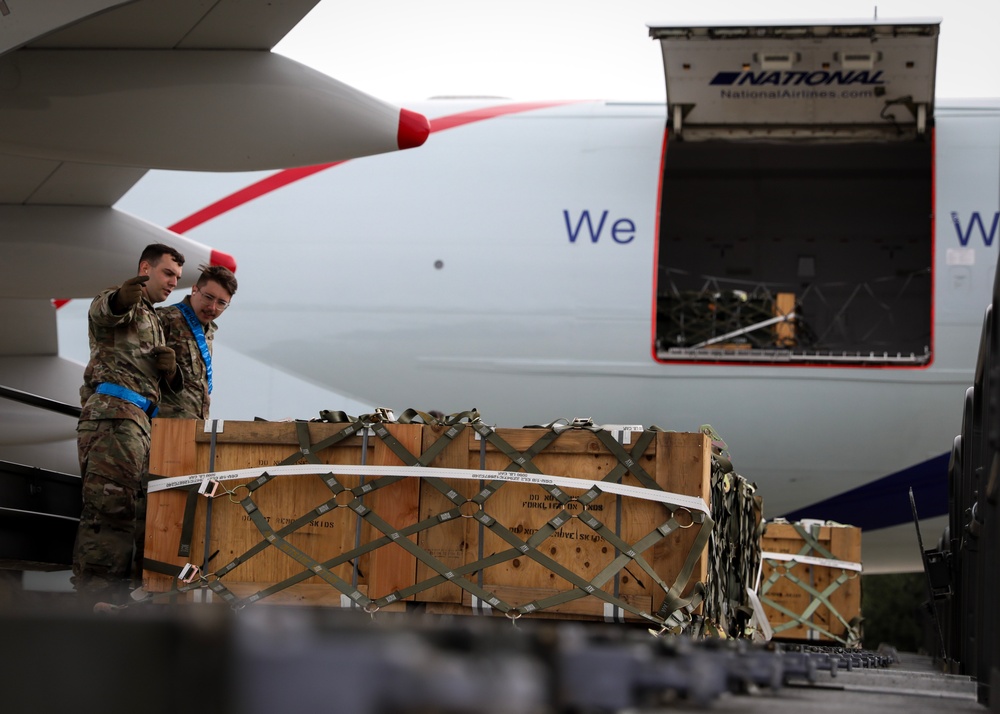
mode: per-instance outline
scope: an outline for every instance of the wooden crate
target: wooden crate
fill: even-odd
[[[617,557],[615,546],[578,517],[570,518],[531,552],[477,567],[481,560],[513,549],[497,528],[486,527],[476,516],[482,510],[514,537],[526,542],[564,508],[553,494],[536,484],[505,482],[481,504],[463,503],[460,517],[449,517],[408,537],[410,550],[393,541],[330,569],[374,600],[402,591],[400,598],[433,612],[473,612],[473,606],[488,601],[439,576],[442,569],[454,572],[507,606],[518,609],[572,590],[582,582],[590,582]],[[456,503],[472,499],[490,481],[447,479],[405,478],[364,496],[366,506],[394,528],[401,529],[456,509]],[[657,432],[636,461],[663,490],[709,500],[710,442],[703,434]],[[450,441],[439,442],[448,427],[390,423],[384,427],[404,450],[407,463],[447,442],[427,467],[500,471],[509,469],[512,460],[468,426]],[[215,471],[276,465],[298,451],[300,440],[295,423],[227,422],[216,438]],[[207,498],[198,498],[190,557],[178,556],[179,537],[188,496],[183,490],[150,493],[145,557],[178,565],[203,561]],[[535,470],[548,475],[600,481],[620,463],[592,431],[567,430],[529,460]],[[209,472],[210,438],[199,421],[154,420],[150,472],[166,477]],[[321,563],[385,535],[349,508],[333,508],[287,536],[287,541]],[[586,506],[587,512],[631,546],[668,521],[671,509],[657,501],[604,493]],[[331,498],[331,491],[320,476],[278,477],[253,493],[253,500],[278,530]],[[225,496],[213,500],[208,552],[220,551],[206,569],[209,573],[261,542],[263,536],[242,507]],[[270,546],[223,576],[227,588],[242,599],[303,572],[302,564]],[[600,589],[639,611],[655,612],[663,601],[663,589],[633,561],[606,579]],[[658,577],[671,586],[683,566],[700,528],[697,524],[670,533],[641,554]],[[267,597],[260,602],[343,605],[342,592],[316,576]],[[608,615],[608,602],[589,595],[545,608],[540,616],[594,619]],[[362,436],[352,436],[313,455],[325,464],[357,465],[362,462]],[[370,435],[364,451],[364,464],[398,466],[405,462],[380,437]],[[497,429],[496,434],[520,455],[550,431],[546,429]],[[309,423],[309,444],[330,438],[346,425]],[[146,589],[163,593],[174,585],[173,578],[146,571]],[[684,592],[707,576],[705,557],[698,559]],[[577,500],[569,500],[564,509],[575,516],[586,515]],[[359,487],[362,476],[337,476],[345,487]],[[630,471],[619,482],[633,487],[642,485]],[[686,527],[690,514],[680,508],[675,518]],[[642,619],[626,609],[613,614],[628,619]],[[250,480],[225,481],[228,490]],[[563,492],[572,497],[583,495],[583,489]],[[622,446],[630,455],[635,443]]]
[[[861,613],[861,528],[834,524],[769,522],[761,539],[762,559],[761,584],[758,592],[776,639],[814,640],[855,644],[860,633],[858,623]],[[804,556],[801,562],[768,557],[768,553]],[[796,524],[816,542],[811,545],[796,528]],[[822,564],[823,560],[841,563]],[[854,565],[857,569],[849,568],[846,564]]]
[[[795,322],[791,320],[777,323],[774,328],[775,345],[780,348],[791,348],[796,346]],[[792,293],[776,293],[774,311],[776,317],[783,317],[789,315],[795,311],[796,303],[796,295]]]

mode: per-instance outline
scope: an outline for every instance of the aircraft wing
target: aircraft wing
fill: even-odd
[[[419,146],[430,132],[426,117],[392,105],[270,51],[319,1],[307,0],[0,0],[0,246],[5,256],[0,265],[0,385],[76,404],[81,371],[58,357],[54,298],[88,298],[134,274],[141,247],[156,241],[175,245],[187,258],[182,288],[193,283],[202,262],[235,266],[234,258],[111,207],[151,168],[214,172],[273,170],[324,163]],[[37,413],[0,399],[0,459],[8,458],[10,449],[66,432],[64,425],[36,424]]]

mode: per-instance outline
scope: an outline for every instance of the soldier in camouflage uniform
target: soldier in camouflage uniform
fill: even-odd
[[[212,389],[212,345],[217,325],[214,320],[228,307],[237,288],[237,280],[231,271],[221,266],[201,266],[202,271],[189,297],[185,297],[182,302],[155,310],[162,324],[166,342],[176,353],[178,368],[183,374],[184,388],[177,393],[165,392],[160,403],[160,417],[186,418],[207,420],[209,416],[210,396]]]
[[[133,562],[134,552],[141,552],[142,543],[137,541],[136,504],[143,498],[142,479],[148,467],[151,421],[163,388],[177,390],[183,386],[173,351],[167,346],[152,304],[163,301],[177,285],[185,258],[173,248],[159,243],[145,248],[139,260],[139,275],[97,295],[90,306],[88,320],[91,357],[86,368],[81,395],[83,406],[77,430],[82,480],[83,506],[73,554],[73,583],[76,590],[89,601],[124,602],[130,586],[129,577],[135,577]]]

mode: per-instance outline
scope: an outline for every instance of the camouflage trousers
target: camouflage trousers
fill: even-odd
[[[149,436],[139,424],[127,419],[82,420],[78,426],[78,447],[82,479],[82,511],[73,553],[73,585],[78,592],[99,599],[123,602],[131,585],[138,585],[144,537],[145,515],[145,499],[144,480],[148,479]]]

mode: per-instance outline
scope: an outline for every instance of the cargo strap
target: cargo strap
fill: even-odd
[[[144,558],[143,563],[143,568],[149,571],[171,576],[179,579],[187,568],[191,568],[192,564],[189,563],[183,566],[164,562],[153,559]],[[218,550],[199,566],[194,566],[197,571],[204,571],[208,564],[218,554]]]
[[[176,593],[207,586],[236,608],[250,604],[312,577],[319,577],[352,601],[370,612],[444,582],[453,582],[476,600],[514,617],[544,609],[590,595],[604,601],[613,609],[623,610],[665,628],[682,629],[704,590],[699,583],[692,598],[680,596],[706,546],[714,523],[703,500],[665,492],[637,462],[655,435],[655,427],[643,433],[629,454],[609,433],[591,428],[619,462],[600,482],[544,475],[531,461],[566,429],[551,428],[523,453],[510,446],[472,410],[444,418],[409,410],[399,419],[448,426],[439,439],[419,456],[410,453],[385,427],[385,414],[365,415],[356,419],[348,417],[343,431],[315,444],[310,444],[307,423],[297,423],[300,450],[273,468],[202,474],[153,482],[150,491],[251,476],[257,477],[243,486],[248,494],[238,501],[262,536],[261,541],[214,572],[203,575],[200,582],[177,586]],[[396,543],[436,574],[409,587],[373,599],[331,570],[389,543]],[[463,516],[473,518],[511,548],[453,569],[408,538],[436,525]],[[288,541],[288,535],[336,507],[347,507],[383,535],[320,563]],[[573,585],[573,589],[514,607],[482,585],[482,570],[518,557],[529,557]],[[397,530],[363,503],[364,495],[414,475],[440,492],[454,507]],[[483,510],[487,500],[508,482],[537,484],[564,507],[525,541]],[[332,497],[280,529],[273,529],[252,499],[254,492],[278,476],[295,474],[320,476]],[[615,548],[617,556],[589,582],[539,551],[544,541],[575,516]],[[670,511],[670,518],[634,544],[629,544],[585,508],[604,492],[661,501]],[[303,572],[242,599],[227,589],[222,578],[257,553],[272,545],[305,567]],[[510,459],[508,469],[496,471],[431,468],[427,466],[468,426]],[[322,465],[317,453],[358,432],[368,433],[369,428],[406,465],[402,467]],[[665,592],[664,604],[654,616],[601,588],[630,563],[636,565]],[[676,530],[699,525],[695,543],[673,584],[665,583],[642,554]],[[476,479],[485,485],[469,500],[443,480],[453,478]],[[376,477],[353,488],[346,488],[337,478],[338,474]],[[618,483],[626,472],[632,472],[643,488]],[[472,502],[480,508],[474,515],[464,514],[461,508]],[[587,490],[579,497],[569,497],[564,488]],[[577,515],[566,509],[574,501],[585,510]],[[341,420],[346,415],[324,412],[324,420]],[[345,492],[355,497],[348,504],[338,497]],[[687,513],[686,525],[676,520],[679,513]],[[307,465],[292,465],[304,459]],[[478,583],[469,578],[478,573]]]
[[[805,543],[797,554],[762,553],[762,557],[773,569],[767,580],[763,582],[758,590],[761,602],[773,608],[787,617],[788,621],[773,627],[776,636],[783,632],[800,626],[841,643],[846,647],[858,647],[861,641],[860,620],[854,617],[850,622],[838,611],[829,599],[832,594],[845,583],[857,577],[862,569],[862,564],[839,560],[818,541],[820,525],[813,525],[813,532],[808,531],[800,523],[792,523],[793,527]],[[793,583],[811,596],[811,601],[802,613],[795,613],[766,596],[772,587],[782,576]],[[827,587],[820,591],[792,573],[791,567],[787,566],[789,562],[839,569],[840,573]],[[821,605],[825,606],[833,617],[843,625],[843,635],[837,635],[812,620],[813,615]],[[819,553],[812,557],[812,552]]]
[[[188,494],[182,524],[178,553],[179,557],[189,558],[191,554],[191,544],[195,522],[196,508],[199,497],[197,486],[187,486]],[[209,456],[209,471],[215,471],[215,453],[220,420],[213,420],[205,423],[206,431],[211,423],[211,432]],[[207,506],[205,522],[205,560],[208,561],[208,550],[211,533],[211,500]]]
[[[191,545],[195,522],[196,508],[200,496],[196,488],[190,486],[188,490],[181,530],[178,552],[178,557],[190,557],[191,553]]]

